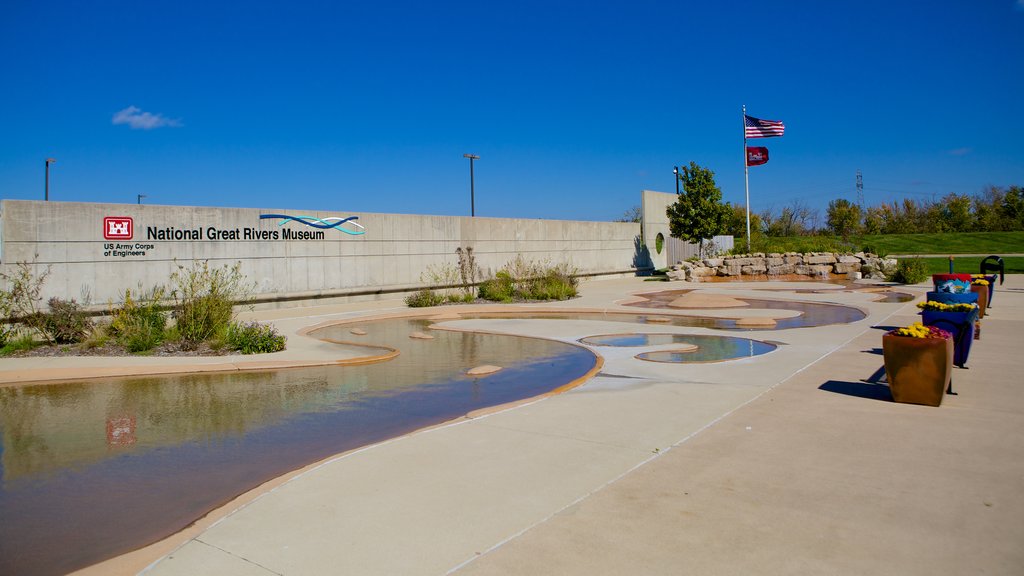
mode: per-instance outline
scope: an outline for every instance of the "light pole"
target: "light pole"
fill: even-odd
[[[147,195],[142,194],[138,194],[137,197],[137,202],[140,206],[141,205],[141,201],[142,199],[147,197]]]
[[[475,216],[475,189],[474,166],[474,160],[481,158],[477,155],[467,153],[463,155],[465,158],[469,159],[470,163],[471,189],[471,216]]]
[[[673,167],[673,172],[675,176],[675,179],[676,193],[678,197],[680,191],[679,188],[679,168],[677,167]]]
[[[57,159],[53,158],[45,158],[45,179],[44,200],[48,202],[49,180],[49,168],[50,164],[55,163]]]

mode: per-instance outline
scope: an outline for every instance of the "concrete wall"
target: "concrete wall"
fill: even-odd
[[[671,237],[666,209],[676,201],[676,194],[643,190],[641,196],[643,239],[652,263],[655,268],[664,268],[698,254],[698,245]],[[735,239],[730,235],[712,237],[716,248],[720,252],[733,249]],[[658,234],[663,234],[664,244],[660,254],[657,249],[656,240]]]
[[[472,247],[480,267],[495,270],[518,255],[555,264],[567,261],[586,274],[628,273],[634,260],[636,224],[627,223],[484,218],[387,214],[358,214],[288,209],[251,209],[3,200],[0,204],[0,262],[8,272],[17,261],[35,261],[37,269],[51,268],[43,296],[80,297],[87,291],[96,305],[118,300],[124,289],[165,283],[178,264],[207,259],[213,266],[241,262],[242,272],[256,284],[257,295],[270,299],[300,299],[361,296],[422,288],[421,275],[429,265],[456,264],[456,248]],[[280,214],[324,219],[357,216],[366,234],[354,236],[335,229],[322,230],[323,239],[283,240],[282,235],[319,231],[300,222],[260,218],[260,214]],[[108,217],[131,217],[134,232],[130,240],[104,239],[104,221]],[[152,239],[149,229],[199,230],[203,239]],[[247,228],[254,234],[278,235],[277,239],[244,238]],[[209,238],[218,234],[238,234],[238,238]],[[359,230],[348,223],[343,228]]]
[[[656,238],[659,233],[663,235],[666,243],[670,237],[669,223],[666,212],[667,207],[675,202],[677,196],[673,193],[666,193],[644,190],[641,195],[643,242],[649,252],[652,264],[656,268],[664,268],[668,265],[667,252],[664,248],[659,254],[656,248]]]

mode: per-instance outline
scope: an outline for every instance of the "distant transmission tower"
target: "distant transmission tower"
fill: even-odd
[[[862,174],[859,168],[856,173],[856,181],[857,199],[857,203],[859,207],[863,208],[864,201],[863,190],[863,183]]]

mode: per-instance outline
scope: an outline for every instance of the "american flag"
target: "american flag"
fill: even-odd
[[[783,136],[785,127],[782,121],[764,120],[745,115],[745,138],[765,138],[770,137]]]

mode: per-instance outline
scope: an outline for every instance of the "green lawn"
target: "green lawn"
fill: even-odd
[[[979,273],[982,257],[954,257],[954,273]],[[944,273],[949,273],[949,261],[945,258],[923,258],[929,274]],[[1024,274],[1024,257],[1004,257],[1005,274]]]
[[[1002,254],[1024,253],[1024,232],[996,232],[888,235],[870,235],[858,237],[845,241],[835,237],[822,236],[772,237],[755,237],[752,247],[753,252],[825,252],[829,251],[854,252],[865,250],[883,255],[896,254],[946,255],[967,254]],[[746,239],[737,236],[735,252],[746,252]]]
[[[861,247],[870,246],[874,252],[884,254],[939,254],[944,255],[967,254],[1000,254],[1024,253],[1024,232],[981,232],[973,233],[879,235],[863,236],[854,241]]]

